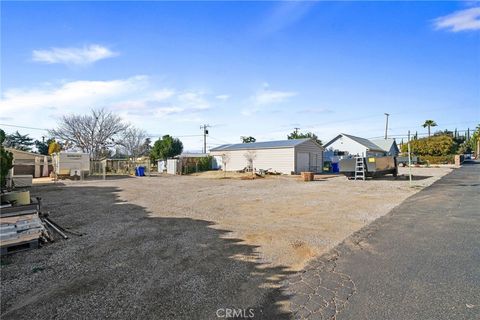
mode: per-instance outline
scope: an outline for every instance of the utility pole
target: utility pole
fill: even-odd
[[[391,115],[387,113],[383,113],[386,115],[386,120],[385,135],[385,140],[386,140],[388,136],[387,131],[388,133],[388,123],[389,115]]]
[[[203,149],[203,153],[206,153],[206,137],[208,134],[208,130],[207,128],[211,126],[207,124],[203,124],[205,125],[200,126],[200,129],[203,129],[204,144]]]
[[[292,135],[294,139],[297,139],[298,137],[298,132],[300,128],[296,127],[295,126],[294,131],[293,135]]]
[[[411,160],[411,152],[410,135],[410,129],[408,132],[408,154],[409,172],[409,186],[412,187],[412,182],[411,165],[412,165]]]

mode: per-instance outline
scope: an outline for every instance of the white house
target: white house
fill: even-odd
[[[337,136],[333,139],[324,145],[325,153],[324,152],[325,159],[334,162],[338,162],[339,158],[353,156],[357,155],[362,156],[381,156],[386,155],[386,151],[381,147],[377,145],[371,141],[367,139],[346,134],[342,133]]]
[[[295,140],[290,140],[259,142],[252,143],[230,144],[222,145],[210,150],[210,155],[212,155],[217,163],[226,164],[225,170],[230,171],[234,171],[241,170],[245,168],[251,168],[275,171],[285,174],[298,174],[305,171],[321,172],[323,164],[323,148],[315,140],[309,139],[299,139]]]

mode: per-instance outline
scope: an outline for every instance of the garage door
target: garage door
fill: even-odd
[[[299,173],[303,171],[309,171],[309,153],[303,153],[299,152],[297,155],[297,173]]]

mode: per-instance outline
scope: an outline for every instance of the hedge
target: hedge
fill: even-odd
[[[455,155],[447,155],[443,156],[421,156],[420,159],[422,163],[435,164],[454,164],[454,161]]]
[[[416,140],[411,140],[411,150],[413,154],[421,156],[448,156],[456,153],[458,146],[453,139],[453,138],[447,135],[440,135],[420,139]],[[403,144],[401,152],[407,152],[407,144]]]

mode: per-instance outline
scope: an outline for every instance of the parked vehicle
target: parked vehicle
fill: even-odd
[[[398,156],[400,157],[396,157],[398,167],[399,166],[406,167],[409,163],[408,156]],[[419,157],[417,156],[412,156],[411,159],[411,164],[418,164],[419,162]]]

